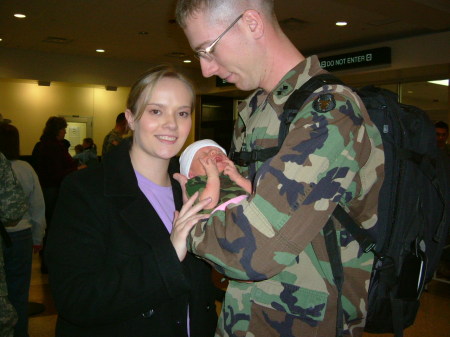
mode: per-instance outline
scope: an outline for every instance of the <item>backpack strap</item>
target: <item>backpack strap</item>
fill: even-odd
[[[312,77],[299,88],[292,93],[284,105],[283,111],[279,118],[280,120],[280,124],[278,140],[278,146],[264,149],[248,151],[242,151],[237,152],[232,143],[232,149],[230,153],[230,159],[240,166],[248,166],[257,161],[265,161],[276,155],[279,151],[289,131],[290,125],[296,116],[299,110],[303,105],[306,100],[314,91],[323,86],[329,84],[343,84],[343,82],[332,74],[326,73]]]

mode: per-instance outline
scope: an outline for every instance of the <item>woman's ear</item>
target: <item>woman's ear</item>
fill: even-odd
[[[252,10],[246,10],[243,15],[243,19],[245,24],[246,24],[254,38],[257,39],[261,38],[264,34],[264,23],[263,19],[261,15],[258,11],[254,10],[250,9]]]
[[[133,131],[134,131],[134,125],[135,119],[134,121],[134,116],[130,109],[126,109],[125,114],[126,119],[128,123],[128,127]]]

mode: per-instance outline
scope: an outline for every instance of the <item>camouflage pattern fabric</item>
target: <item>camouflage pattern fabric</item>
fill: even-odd
[[[227,175],[221,174],[219,175],[220,185],[220,189],[218,205],[226,202],[238,196],[247,194],[245,190],[232,181]],[[193,195],[197,191],[202,192],[206,186],[207,176],[198,176],[188,179],[186,186],[186,192],[189,197]],[[204,210],[211,212],[212,210]]]
[[[13,226],[20,220],[27,209],[27,205],[22,187],[20,183],[15,176],[9,162],[1,152],[0,155],[0,179],[1,183],[0,190],[0,221],[6,226]]]
[[[17,314],[14,308],[11,304],[8,298],[4,269],[2,240],[0,238],[0,337],[13,337],[14,333],[14,327],[17,321]]]
[[[0,214],[1,226],[5,223],[13,224],[20,220],[26,210],[26,206],[24,194],[21,185],[16,179],[14,175],[9,162],[1,152],[0,155],[0,179],[1,183],[0,190]],[[3,241],[0,236],[0,337],[13,337],[14,333],[14,327],[17,321],[17,314],[13,307],[10,303],[7,296],[8,295],[4,270],[3,249]]]
[[[323,336],[334,336],[336,330],[337,294],[323,237],[322,229],[338,202],[365,228],[372,228],[376,221],[378,195],[383,179],[384,156],[380,134],[369,118],[367,112],[360,99],[351,89],[340,85],[324,85],[308,98],[292,123],[288,134],[279,153],[265,162],[256,162],[256,173],[253,183],[255,192],[247,199],[222,211],[213,213],[208,220],[196,225],[189,238],[189,250],[206,259],[220,272],[231,278],[223,304],[216,333],[217,336],[296,336],[300,337]],[[233,141],[237,151],[269,148],[278,145],[279,117],[290,94],[314,75],[325,73],[315,56],[307,59],[288,72],[271,93],[258,90],[239,106],[239,118],[235,126]],[[347,231],[336,223],[337,234],[344,271],[343,297],[344,321],[344,336],[362,336],[367,308],[367,291],[373,259],[372,254],[362,253],[358,244]],[[239,167],[241,174],[248,169]]]
[[[102,147],[102,156],[109,152],[110,150],[116,146],[117,145],[113,145],[113,141],[114,142],[120,143],[123,139],[123,138],[118,132],[113,129],[105,136]]]

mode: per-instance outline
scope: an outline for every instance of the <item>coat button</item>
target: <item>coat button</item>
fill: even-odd
[[[154,311],[155,310],[151,309],[150,310],[141,314],[142,316],[142,317],[146,318],[150,318],[152,315],[153,317]]]

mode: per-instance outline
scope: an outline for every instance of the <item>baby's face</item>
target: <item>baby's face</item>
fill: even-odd
[[[192,177],[206,175],[206,171],[200,161],[200,159],[204,159],[211,158],[215,162],[218,169],[219,173],[222,173],[227,164],[225,161],[227,157],[219,148],[212,146],[208,146],[200,149],[196,152],[192,161],[189,173],[189,176]]]

